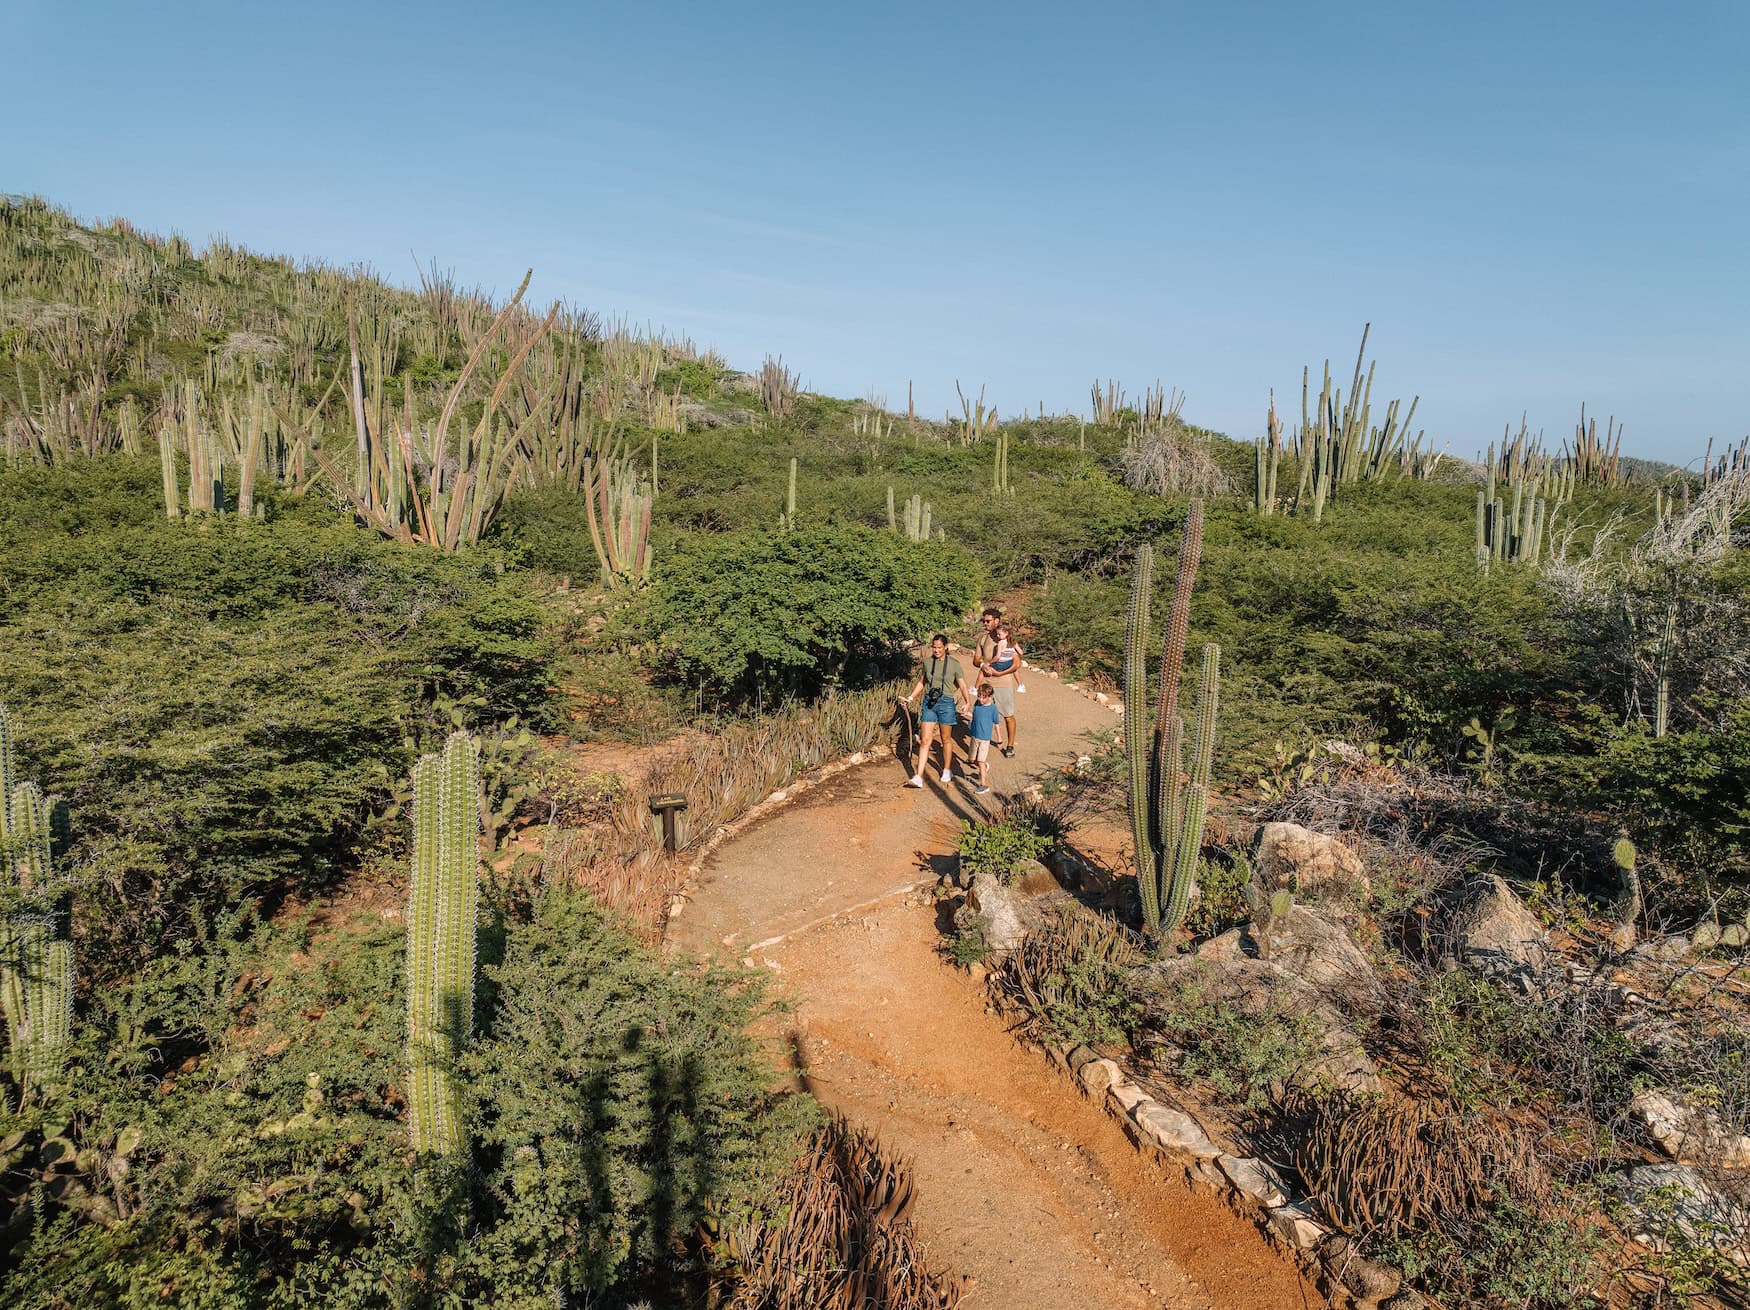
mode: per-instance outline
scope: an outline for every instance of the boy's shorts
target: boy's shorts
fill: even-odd
[[[987,759],[992,743],[990,739],[972,738],[969,742],[969,757],[974,764],[982,763]]]
[[[999,713],[1006,718],[1015,716],[1015,690],[1012,683],[992,683],[993,699]]]
[[[920,723],[932,723],[952,727],[958,723],[959,716],[956,701],[953,695],[943,692],[932,708],[927,702],[919,704]]]

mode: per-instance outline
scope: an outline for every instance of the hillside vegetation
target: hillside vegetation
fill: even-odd
[[[1373,371],[1310,385],[1306,416],[1289,430],[1261,404],[1262,439],[1238,442],[1186,423],[1177,397],[1095,386],[1090,416],[995,414],[980,394],[944,420],[808,393],[778,359],[746,374],[685,338],[650,338],[580,309],[466,291],[434,267],[410,290],[371,274],[79,222],[39,199],[0,199],[0,700],[7,708],[8,779],[62,798],[52,840],[12,817],[0,909],[74,967],[67,1036],[33,1066],[12,992],[0,1151],[5,1292],[23,1305],[462,1304],[492,1288],[499,1302],[753,1294],[720,1234],[782,1222],[760,1206],[827,1141],[811,1100],[775,1089],[746,1027],[764,1005],[751,983],[670,970],[649,953],[675,879],[644,803],[656,790],[692,791],[685,848],[798,773],[875,740],[905,639],[963,627],[983,597],[1017,596],[1027,654],[1115,689],[1125,665],[1128,598],[1138,546],[1179,535],[1195,492],[1205,523],[1186,648],[1222,650],[1217,801],[1283,803],[1298,785],[1328,781],[1334,743],[1485,793],[1587,836],[1623,832],[1641,852],[1635,918],[1641,932],[1741,922],[1750,906],[1750,587],[1742,448],[1695,477],[1633,465],[1584,425],[1562,452],[1521,440],[1465,465],[1410,428],[1416,406],[1373,401]],[[473,1031],[458,1059],[469,1130],[463,1161],[415,1159],[406,1135],[404,901],[413,766],[461,729],[480,745],[485,881]],[[579,742],[658,742],[687,728],[704,735],[687,778],[602,776],[574,764]],[[1543,871],[1596,909],[1616,894],[1578,854]]]

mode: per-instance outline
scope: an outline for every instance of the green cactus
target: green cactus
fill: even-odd
[[[61,1071],[71,1036],[74,966],[70,930],[70,900],[55,867],[57,854],[64,845],[65,811],[58,799],[46,797],[34,782],[14,782],[15,761],[12,719],[0,703],[0,1012],[4,1012],[8,1033],[8,1064],[14,1080],[27,1091],[55,1082]]]
[[[1281,429],[1274,402],[1272,389],[1270,407],[1267,414],[1267,436],[1255,439],[1254,510],[1261,515],[1274,515],[1276,511],[1277,481],[1282,448]]]
[[[924,542],[932,539],[931,505],[921,499],[921,495],[913,494],[905,503],[903,515],[904,534],[910,542]],[[938,528],[935,537],[945,540],[945,532]],[[890,504],[890,521],[893,513]]]
[[[1176,928],[1184,917],[1197,868],[1212,764],[1219,686],[1220,647],[1208,643],[1203,651],[1196,716],[1187,771],[1184,725],[1178,706],[1191,594],[1200,557],[1203,519],[1201,502],[1193,499],[1186,522],[1173,600],[1163,644],[1157,716],[1151,730],[1148,713],[1146,660],[1153,557],[1151,545],[1139,547],[1130,600],[1124,667],[1125,733],[1130,765],[1129,797],[1134,853],[1146,931],[1158,943]]]
[[[887,523],[890,531],[898,532],[894,491],[891,483],[887,488],[886,499]]]
[[[999,495],[1014,495],[1014,490],[1010,483],[1008,470],[1009,458],[1009,435],[1006,430],[999,429],[994,445],[993,466],[993,493]]]
[[[478,746],[465,730],[451,734],[441,754],[424,755],[413,770],[414,844],[407,931],[409,1115],[414,1151],[450,1156],[466,1147],[453,1064],[472,1031],[478,887],[480,762]]]
[[[796,525],[797,478],[798,462],[797,457],[791,457],[789,462],[788,479],[785,510],[779,517],[778,525],[781,531],[791,531]]]
[[[1637,925],[1642,909],[1640,882],[1636,866],[1636,848],[1626,835],[1621,835],[1614,841],[1611,852],[1612,861],[1618,873],[1620,890],[1616,906],[1615,923],[1611,934],[1612,946],[1620,952],[1625,952],[1634,946],[1637,938]]]

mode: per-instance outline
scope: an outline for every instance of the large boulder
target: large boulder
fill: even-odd
[[[1042,926],[1045,916],[1038,899],[1016,889],[1004,886],[1000,880],[987,873],[972,876],[961,905],[954,914],[955,929],[964,934],[979,934],[990,951],[1002,953],[1015,950],[1023,943],[1028,934]]]
[[[1725,1123],[1720,1116],[1673,1088],[1646,1089],[1632,1098],[1631,1111],[1657,1145],[1671,1158],[1681,1163],[1737,1169],[1750,1168],[1750,1138]]]
[[[1289,887],[1304,895],[1321,896],[1358,888],[1364,895],[1371,889],[1359,855],[1339,839],[1289,822],[1265,823],[1258,833],[1253,856],[1254,866],[1266,887]]]
[[[1379,1091],[1381,1085],[1377,1069],[1344,1014],[1367,1009],[1379,986],[1366,957],[1338,920],[1297,905],[1288,914],[1277,918],[1271,935],[1276,944],[1265,959],[1249,927],[1236,928],[1208,942],[1195,953],[1149,965],[1152,983],[1161,989],[1161,1005],[1172,1004],[1167,993],[1193,987],[1204,999],[1227,1004],[1251,1019],[1274,1012],[1312,1015],[1318,1026],[1316,1054],[1294,1076],[1296,1085],[1312,1088],[1329,1086],[1354,1093]]]
[[[1489,874],[1472,885],[1470,892],[1456,919],[1456,952],[1461,963],[1486,976],[1525,983],[1549,970],[1555,962],[1543,925],[1501,877]]]
[[[1247,922],[1204,943],[1196,952],[1200,959],[1221,961],[1245,958],[1265,959],[1320,991],[1337,994],[1357,1004],[1377,992],[1377,980],[1369,960],[1339,918],[1296,903],[1283,914],[1271,914],[1267,942],[1259,939],[1256,925]]]

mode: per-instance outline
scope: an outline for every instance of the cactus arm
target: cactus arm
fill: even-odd
[[[1153,554],[1152,546],[1146,543],[1138,547],[1133,575],[1126,631],[1124,674],[1125,742],[1129,764],[1128,792],[1134,857],[1145,924],[1151,935],[1159,928],[1160,908],[1156,882],[1150,792],[1150,728],[1147,712],[1147,678],[1146,661]]]
[[[1220,647],[1213,643],[1204,645],[1200,677],[1196,726],[1190,775],[1184,790],[1182,827],[1171,855],[1171,869],[1162,897],[1161,933],[1170,933],[1182,923],[1198,868],[1211,775],[1218,703]]]

